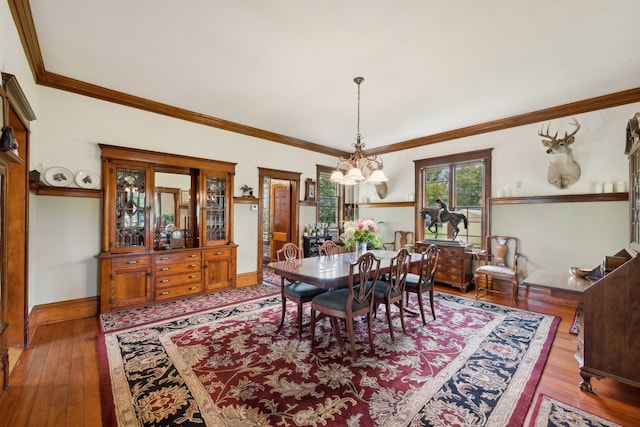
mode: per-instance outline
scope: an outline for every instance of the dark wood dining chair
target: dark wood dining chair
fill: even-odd
[[[376,257],[373,253],[367,252],[350,264],[349,272],[348,287],[330,291],[314,297],[311,304],[311,329],[312,353],[315,348],[315,326],[318,315],[322,313],[330,318],[332,329],[340,347],[344,346],[339,326],[338,319],[344,319],[350,344],[351,355],[355,359],[354,319],[359,316],[365,315],[367,319],[369,341],[372,353],[375,351],[372,330],[373,294],[379,273],[381,260]]]
[[[318,255],[321,256],[328,256],[333,255],[339,253],[339,248],[340,248],[338,244],[331,240],[326,240],[318,249]]]
[[[326,290],[304,282],[294,281],[281,277],[281,289],[282,311],[278,332],[283,328],[286,311],[286,301],[289,300],[297,304],[298,311],[297,316],[298,338],[301,339],[302,330],[303,304],[311,301],[316,296],[326,292]],[[276,256],[278,261],[286,261],[300,259],[302,258],[302,250],[295,244],[288,242],[283,245],[282,248],[276,251]]]
[[[394,305],[399,308],[401,322],[403,333],[406,333],[404,318],[404,294],[406,279],[410,269],[411,256],[407,248],[402,248],[390,259],[390,268],[389,272],[382,280],[378,280],[375,285],[374,298],[374,313],[377,313],[377,309],[379,305],[384,304],[386,309],[386,315],[389,327],[389,330],[392,341],[395,339],[393,329],[391,315],[391,307]]]
[[[407,275],[405,286],[405,291],[407,298],[407,304],[410,294],[417,294],[418,302],[423,325],[426,325],[426,319],[424,309],[423,294],[429,291],[430,306],[433,319],[434,321],[436,318],[434,307],[434,280],[435,272],[437,268],[440,254],[440,251],[436,245],[430,245],[427,247],[423,248],[417,274],[411,273]]]

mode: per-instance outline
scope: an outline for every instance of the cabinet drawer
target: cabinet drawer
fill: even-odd
[[[226,259],[231,258],[231,249],[227,248],[219,248],[221,249],[217,249],[206,251],[204,256],[208,260],[222,259]]]
[[[155,288],[160,288],[171,287],[184,284],[195,283],[199,284],[202,280],[201,270],[194,271],[178,274],[163,276],[156,276],[155,283]]]
[[[201,284],[197,283],[198,284],[187,284],[164,289],[157,289],[155,292],[155,300],[161,300],[179,297],[187,295],[195,294],[200,293],[202,289]]]
[[[462,258],[464,253],[464,248],[444,248],[443,250],[443,254],[445,257],[452,258]]]
[[[462,276],[459,272],[437,271],[435,274],[435,281],[440,282],[459,285],[463,283]]]
[[[168,251],[160,254],[156,255],[155,260],[156,264],[170,264],[180,262],[196,261],[200,261],[201,257],[201,253],[198,251],[186,251],[174,252]]]
[[[462,259],[460,258],[441,258],[438,263],[438,266],[448,267],[451,266],[455,266],[457,267],[461,266]]]
[[[132,268],[147,267],[151,265],[151,257],[147,256],[130,256],[132,257],[112,258],[112,269],[117,270],[128,268]]]
[[[180,273],[197,272],[201,271],[202,264],[200,260],[196,260],[169,264],[157,264],[155,270],[156,276],[163,276],[172,275]]]

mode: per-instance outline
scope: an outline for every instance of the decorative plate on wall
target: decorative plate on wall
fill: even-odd
[[[67,169],[63,167],[51,167],[45,172],[44,177],[47,184],[54,186],[64,187],[69,185],[73,179],[73,174]]]
[[[99,177],[94,171],[80,171],[76,173],[75,177],[75,181],[78,186],[82,188],[91,189],[97,188],[99,185]]]

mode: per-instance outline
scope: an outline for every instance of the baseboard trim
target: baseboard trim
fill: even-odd
[[[39,325],[98,315],[99,309],[99,296],[90,297],[39,305],[33,307],[29,316],[29,337],[33,337],[35,331]]]
[[[254,286],[263,281],[258,279],[258,272],[247,272],[249,273],[244,273],[236,275],[236,287],[240,288],[243,287]]]
[[[33,337],[35,331],[39,325],[58,322],[97,315],[99,312],[99,297],[97,296],[39,305],[33,307],[29,316],[29,337]],[[263,281],[259,279],[259,272],[249,272],[236,275],[236,287],[243,287],[254,286]]]

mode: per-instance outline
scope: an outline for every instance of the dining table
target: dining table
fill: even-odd
[[[272,268],[274,272],[284,278],[294,281],[299,281],[311,284],[323,289],[335,289],[348,287],[350,264],[357,261],[356,252],[346,252],[337,254],[310,257],[306,258],[273,262],[269,263],[268,267]],[[391,260],[397,253],[396,251],[382,250],[369,250],[375,257],[381,260],[379,275],[387,274],[390,270],[390,264]],[[410,263],[412,267],[420,265],[421,253],[411,253],[411,259]]]

